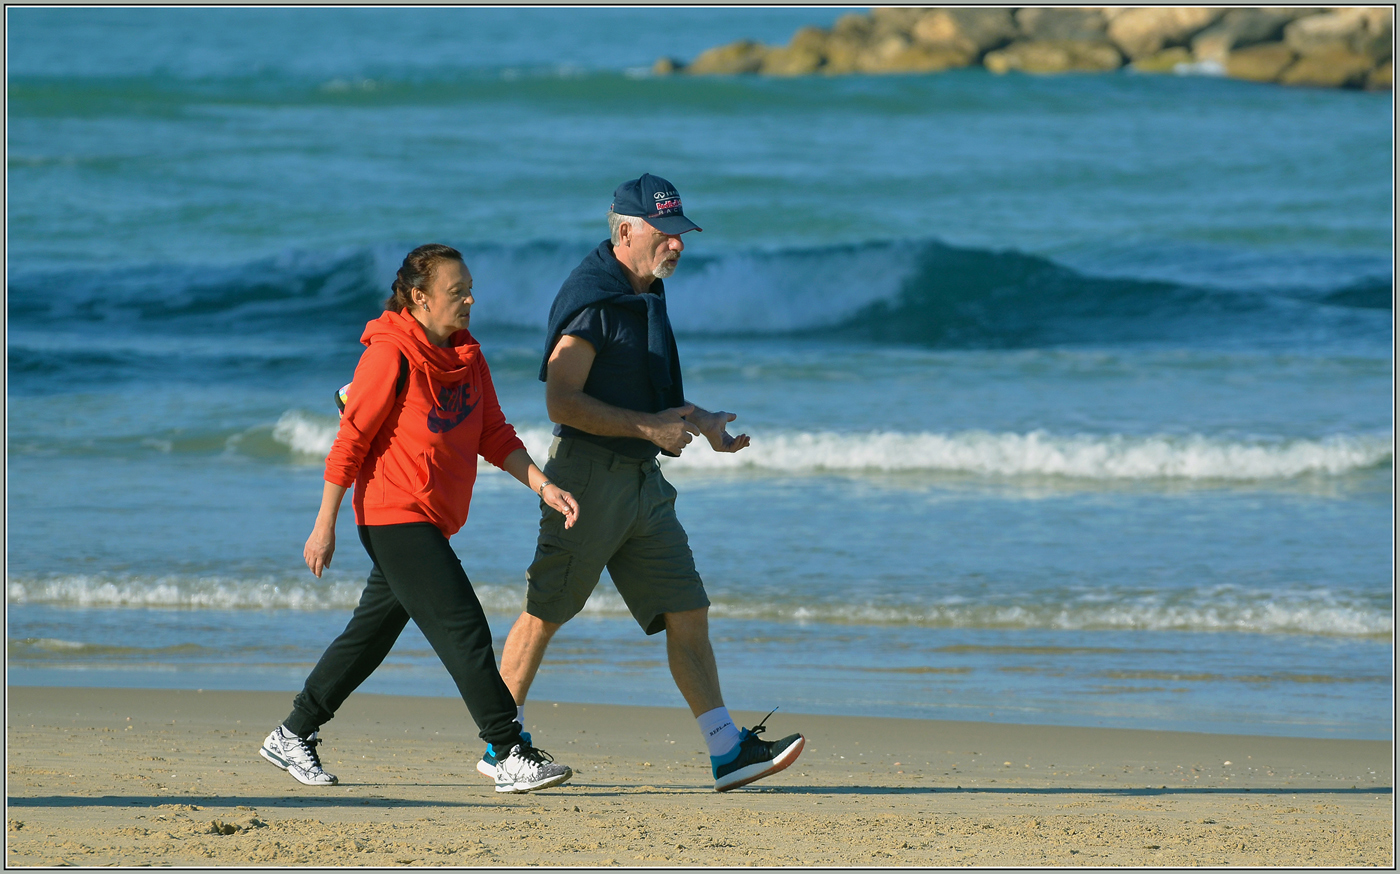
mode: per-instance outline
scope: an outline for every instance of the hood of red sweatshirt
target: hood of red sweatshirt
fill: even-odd
[[[429,341],[421,324],[407,312],[385,311],[381,316],[367,323],[360,341],[366,346],[381,342],[393,343],[413,367],[423,371],[434,384],[445,386],[457,385],[469,377],[480,355],[480,347],[468,330],[456,331],[449,339],[449,346],[443,347],[437,346]]]

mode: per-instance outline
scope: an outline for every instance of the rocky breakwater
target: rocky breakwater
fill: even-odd
[[[1014,71],[1039,74],[1112,71],[1125,67],[1144,73],[1197,73],[1297,86],[1390,89],[1392,82],[1393,11],[1392,7],[1322,8],[1284,7],[1258,8],[1179,7],[1089,8],[1047,7],[1007,8],[891,7],[840,17],[830,29],[803,27],[786,46],[768,46],[747,39],[707,50],[687,64],[666,57],[657,61],[654,73],[702,75],[756,74],[778,76],[923,73],[980,65],[998,75]]]

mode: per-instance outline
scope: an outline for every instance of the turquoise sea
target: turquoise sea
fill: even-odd
[[[712,629],[728,704],[751,709],[1325,737],[1390,738],[1394,711],[1393,110],[1391,94],[1281,88],[1196,75],[994,76],[978,69],[917,76],[785,79],[652,77],[650,63],[744,37],[781,44],[802,24],[830,25],[841,9],[7,8],[7,683],[291,691],[348,618],[368,566],[343,512],[340,554],[319,582],[300,561],[336,419],[330,393],[348,380],[398,261],[430,240],[461,247],[477,282],[473,329],[485,348],[506,413],[539,459],[550,439],[537,370],[548,303],[568,272],[600,239],[613,186],[647,171],[674,181],[698,224],[668,292],[692,400],[737,412],[754,445],[735,457],[693,448],[666,466],[713,602]],[[585,612],[558,635],[532,692],[535,699],[684,705],[666,670],[663,639],[642,636],[605,578]],[[538,511],[532,495],[495,469],[482,469],[470,520],[454,541],[501,641],[521,606]],[[453,696],[451,680],[411,626],[366,691]]]

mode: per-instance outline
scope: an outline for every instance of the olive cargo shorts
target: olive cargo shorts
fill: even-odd
[[[545,621],[561,625],[582,610],[605,566],[633,616],[649,636],[665,629],[664,614],[703,608],[710,604],[695,566],[686,533],[675,515],[676,490],[663,477],[655,459],[633,460],[576,438],[556,438],[543,471],[550,481],[574,495],[580,509],[575,527],[565,530],[562,514],[541,502],[542,513],[535,557],[527,572],[527,613]]]

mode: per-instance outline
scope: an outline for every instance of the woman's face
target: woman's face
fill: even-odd
[[[472,294],[473,278],[463,263],[453,260],[445,260],[437,264],[427,290],[414,289],[414,298],[419,310],[416,314],[435,342],[439,336],[443,340],[455,332],[469,327],[470,311],[474,301]]]

